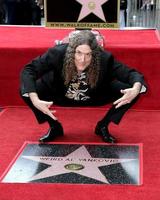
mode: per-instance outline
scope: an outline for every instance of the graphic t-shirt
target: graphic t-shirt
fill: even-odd
[[[83,72],[81,74],[74,77],[70,83],[67,91],[65,96],[70,99],[78,101],[85,101],[89,99],[90,99],[89,92],[89,86],[86,80],[87,78],[86,74],[87,73]]]

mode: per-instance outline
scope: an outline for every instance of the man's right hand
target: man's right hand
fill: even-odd
[[[57,120],[56,116],[52,114],[56,112],[55,110],[50,110],[50,106],[51,107],[53,103],[52,101],[48,102],[50,101],[44,101],[39,99],[38,95],[36,93],[32,92],[33,93],[29,93],[29,96],[34,106],[39,110],[45,114],[51,117],[52,119]]]

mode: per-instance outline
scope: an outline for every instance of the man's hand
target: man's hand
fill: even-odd
[[[123,95],[123,96],[114,102],[113,103],[115,106],[115,108],[118,108],[122,106],[123,105],[130,103],[140,92],[141,87],[141,83],[137,82],[136,82],[132,88],[128,88],[120,91]]]
[[[53,103],[51,100],[51,102],[40,100],[37,94],[35,93],[29,93],[29,96],[34,106],[39,110],[45,114],[51,117],[52,119],[57,120],[56,116],[52,114],[56,112],[55,110],[50,110],[50,106],[51,107]]]
[[[34,106],[42,112],[47,115],[51,117],[52,119],[57,120],[57,119],[53,113],[57,112],[55,110],[51,110],[49,109],[53,103],[53,102],[44,101],[40,100],[39,100],[35,102],[34,101]]]

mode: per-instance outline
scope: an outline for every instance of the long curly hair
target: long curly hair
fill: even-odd
[[[65,82],[64,81],[65,85],[68,85],[73,78],[77,75],[77,72],[75,64],[75,50],[79,45],[83,45],[84,44],[89,45],[92,51],[92,57],[90,65],[87,68],[87,82],[91,88],[94,88],[95,87],[98,80],[99,75],[100,63],[100,54],[101,48],[98,44],[95,36],[91,31],[87,30],[82,30],[77,33],[70,38],[69,42],[65,55],[63,67],[63,74]]]

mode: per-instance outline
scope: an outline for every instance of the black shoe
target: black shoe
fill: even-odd
[[[63,129],[62,125],[58,122],[56,123],[55,123],[54,127],[51,127],[46,134],[39,139],[39,142],[49,142],[54,140],[57,136],[61,136],[64,135]]]
[[[104,142],[111,143],[115,143],[116,141],[116,139],[110,134],[108,130],[105,126],[100,126],[98,123],[95,129],[95,132],[96,134],[101,136]]]

